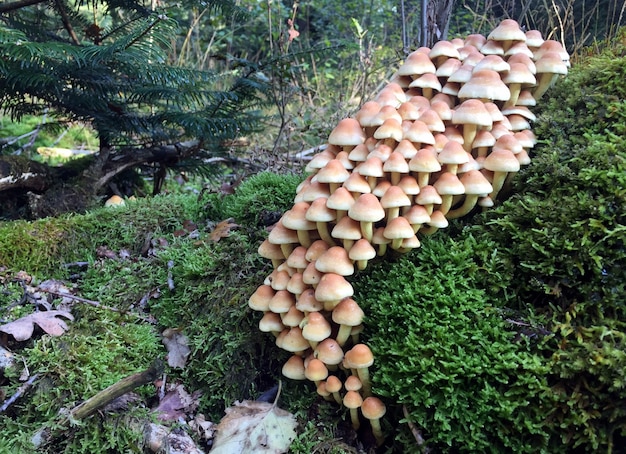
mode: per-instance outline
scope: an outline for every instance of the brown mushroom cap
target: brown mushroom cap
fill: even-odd
[[[248,304],[251,309],[259,311],[269,311],[269,304],[271,300],[275,294],[275,290],[269,285],[264,284],[258,287],[253,294],[249,297]]]
[[[342,146],[355,146],[364,142],[366,138],[365,134],[361,126],[357,120],[352,118],[345,118],[340,121],[330,134],[328,141],[331,144]]]
[[[321,341],[317,346],[314,351],[314,356],[319,359],[326,364],[330,366],[334,366],[339,364],[343,361],[344,354],[343,350],[336,340],[331,338],[328,338]]]
[[[261,332],[265,332],[280,333],[285,327],[279,314],[267,311],[264,315],[259,322],[259,329]]]
[[[344,298],[353,296],[354,290],[352,286],[343,276],[333,273],[326,273],[321,277],[320,281],[315,290],[315,296],[317,300],[323,303],[325,310],[331,310]]]
[[[296,355],[292,355],[283,366],[282,373],[285,377],[296,380],[305,380],[305,369],[303,359],[301,356]]]
[[[458,93],[459,99],[475,98],[483,100],[490,100],[507,101],[510,97],[510,90],[502,81],[498,73],[492,70],[480,70],[472,73],[470,80],[466,84],[462,86]]]
[[[370,240],[373,232],[372,228],[372,224],[381,220],[385,217],[385,212],[378,198],[373,194],[361,194],[349,210],[348,215],[350,218],[360,222],[362,235],[366,239]]]
[[[333,246],[320,255],[315,262],[315,266],[317,270],[323,273],[335,273],[344,276],[348,276],[354,274],[354,266],[352,261],[349,257],[348,252],[345,248],[338,246]]]
[[[296,304],[296,308],[304,313],[314,312],[323,310],[323,303],[319,301],[315,298],[315,290],[312,288],[307,288],[301,293],[297,299]]]
[[[319,342],[329,337],[331,333],[331,326],[325,318],[320,312],[310,312],[307,317],[303,319],[301,324],[303,337],[311,342],[311,346],[315,348]]]

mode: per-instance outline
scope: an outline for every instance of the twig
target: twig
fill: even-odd
[[[21,385],[15,393],[0,406],[0,413],[6,411],[10,405],[11,405],[24,394],[37,378],[38,378],[39,374],[35,374],[29,378],[26,382]]]
[[[131,375],[123,379],[103,390],[84,402],[70,410],[66,419],[55,424],[55,428],[51,430],[47,427],[43,427],[32,437],[31,441],[36,449],[51,443],[65,432],[72,421],[78,421],[86,418],[92,415],[119,397],[129,392],[138,387],[149,383],[153,381],[162,373],[164,366],[162,360],[156,359],[149,368],[144,371]]]
[[[79,420],[87,418],[119,397],[129,392],[138,387],[149,383],[157,379],[163,371],[164,366],[161,360],[157,359],[153,363],[149,368],[143,371],[129,376],[106,388],[84,402],[70,410],[70,417],[75,420]]]
[[[174,261],[171,260],[167,262],[168,273],[167,276],[167,282],[169,290],[173,292],[175,290],[175,286],[173,278],[172,269],[174,265]]]
[[[431,452],[427,447],[424,447],[425,440],[422,436],[420,429],[416,427],[414,423],[408,420],[409,418],[409,414],[406,405],[402,406],[404,416],[407,420],[407,423],[415,439],[417,444],[421,449],[424,454]]]
[[[141,320],[150,323],[154,322],[148,318],[144,317],[140,315],[126,310],[122,310],[117,308],[105,305],[99,302],[80,297],[73,295],[40,288],[37,290],[54,295],[58,297],[72,299],[92,306],[126,315],[133,315]]]

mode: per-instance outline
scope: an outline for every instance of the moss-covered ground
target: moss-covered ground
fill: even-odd
[[[489,211],[474,214],[422,240],[422,247],[406,255],[376,261],[351,279],[367,317],[363,337],[375,353],[374,391],[385,399],[389,410],[382,426],[389,438],[380,452],[546,452],[620,452],[626,441],[626,138],[626,39],[624,34],[615,42],[578,57],[567,78],[559,82],[539,104],[534,130],[540,141],[533,151],[533,162],[514,178],[508,198]],[[26,366],[31,374],[41,374],[30,391],[0,416],[0,452],[29,452],[29,437],[43,426],[55,425],[59,413],[125,376],[148,367],[155,358],[166,358],[160,335],[165,328],[179,328],[190,340],[191,355],[184,369],[167,368],[168,380],[183,382],[187,390],[202,392],[198,411],[216,421],[234,400],[253,399],[277,383],[286,354],[275,347],[271,336],[257,332],[258,315],[247,308],[247,298],[271,271],[271,265],[257,255],[257,247],[267,234],[266,227],[291,206],[300,177],[262,173],[243,182],[232,195],[188,194],[139,200],[120,209],[93,211],[85,215],[0,224],[0,318],[3,323],[25,313],[25,306],[14,305],[25,291],[15,278],[21,269],[39,281],[60,279],[80,297],[101,303],[100,307],[74,301],[72,311],[75,317],[67,333],[54,339],[39,332],[29,341],[10,345],[21,362],[15,373],[0,378],[4,399],[20,387],[18,376]],[[301,426],[291,452],[357,452],[363,447],[347,427],[345,412],[316,397],[312,385],[285,381],[279,405],[297,415]],[[50,452],[138,452],[135,423],[145,417],[156,393],[153,385],[138,389],[139,403],[122,412],[101,413],[69,429]],[[218,223],[231,217],[236,225],[222,238],[210,237]]]

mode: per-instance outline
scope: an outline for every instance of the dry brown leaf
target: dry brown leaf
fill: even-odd
[[[197,391],[191,394],[187,392],[182,384],[176,384],[170,388],[154,411],[158,413],[159,420],[177,420],[181,418],[186,419],[186,415],[195,412],[199,404],[199,400],[201,393]]]
[[[63,317],[73,321],[74,318],[71,313],[64,311],[56,310],[36,312],[0,326],[0,331],[12,335],[16,341],[24,341],[29,339],[32,335],[34,331],[34,324],[38,325],[43,331],[52,336],[61,336],[68,328],[67,324],[59,317]]]
[[[162,332],[163,337],[162,341],[168,352],[168,365],[171,367],[180,368],[184,368],[188,357],[190,353],[190,349],[188,346],[188,338],[176,329],[168,328]]]
[[[229,218],[222,221],[217,224],[213,230],[210,235],[210,240],[217,242],[222,238],[230,236],[230,233],[232,229],[239,227],[239,225],[235,223],[233,218]]]

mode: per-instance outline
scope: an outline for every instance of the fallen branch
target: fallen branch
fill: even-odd
[[[30,387],[38,377],[38,374],[34,374],[36,375],[31,376],[28,380],[19,387],[15,393],[0,406],[0,413],[6,411],[10,405],[11,405],[25,393]]]
[[[123,379],[103,390],[84,402],[70,410],[70,418],[74,420],[79,420],[87,418],[119,397],[129,392],[138,387],[152,382],[158,378],[162,373],[164,368],[162,361],[157,359],[153,363],[149,368],[144,371],[134,374]]]
[[[89,417],[119,397],[133,390],[138,387],[153,382],[163,373],[164,365],[160,359],[156,359],[149,368],[143,371],[129,376],[101,391],[89,399],[70,410],[65,419],[54,424],[54,430],[46,427],[40,429],[31,439],[35,448],[38,449],[52,442],[58,437],[67,435],[65,433],[71,424]]]

